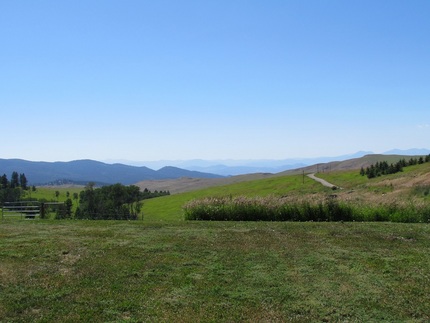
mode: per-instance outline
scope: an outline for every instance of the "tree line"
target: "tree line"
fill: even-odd
[[[93,183],[89,183],[79,195],[79,205],[76,210],[75,215],[75,219],[96,219],[129,220],[137,220],[143,204],[142,200],[165,195],[170,195],[169,191],[156,191],[152,192],[146,189],[142,192],[136,185],[125,186],[121,184],[117,184],[95,188]]]
[[[428,162],[430,162],[430,154],[426,156],[422,156],[418,158],[410,158],[407,162],[404,158],[395,163],[388,164],[387,161],[376,162],[375,164],[372,164],[365,169],[362,166],[360,170],[360,175],[364,176],[366,175],[369,179],[377,177],[384,175],[393,174],[400,172],[402,172],[404,167],[421,164]]]
[[[1,176],[0,183],[1,189],[12,188],[22,188],[23,190],[27,190],[28,188],[28,181],[24,173],[18,174],[18,172],[14,171],[11,176],[11,180],[9,180],[6,174],[3,174],[3,176]]]
[[[76,211],[75,216],[76,219],[124,219],[126,220],[137,219],[141,209],[140,196],[141,198],[140,189],[136,186],[129,186],[127,187],[120,184],[106,186],[99,188],[94,188],[94,183],[89,183],[79,195],[79,205]]]
[[[74,199],[78,201],[78,205],[73,215],[72,201],[69,197],[65,203],[60,205],[56,210],[56,219],[79,219],[102,220],[137,220],[141,211],[144,199],[147,199],[170,194],[169,191],[156,191],[152,192],[146,189],[142,192],[139,187],[134,185],[126,186],[119,184],[104,186],[96,188],[94,183],[91,182],[86,185],[85,189],[78,194],[74,192]]]

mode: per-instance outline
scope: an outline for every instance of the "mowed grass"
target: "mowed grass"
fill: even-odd
[[[41,321],[85,322],[129,321],[222,322],[289,321],[298,322],[321,321],[389,321],[423,322],[430,320],[430,227],[426,224],[346,223],[207,222],[178,222],[50,221],[19,221],[7,220],[0,223],[0,321],[10,322]]]

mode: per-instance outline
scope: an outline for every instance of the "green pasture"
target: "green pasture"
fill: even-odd
[[[38,200],[43,199],[49,202],[64,202],[68,198],[72,199],[73,202],[76,203],[76,200],[73,199],[73,194],[76,193],[78,194],[85,188],[81,187],[72,187],[68,188],[64,187],[46,187],[40,186],[42,187],[37,187],[35,191],[32,191],[30,188],[28,191],[24,191],[24,195],[23,198],[28,199],[33,199]],[[57,198],[56,194],[57,190],[59,194]]]
[[[33,221],[5,220],[0,222],[0,321],[5,322],[426,322],[430,320],[430,228],[428,224],[364,223],[225,222],[152,221],[91,221],[55,220]]]

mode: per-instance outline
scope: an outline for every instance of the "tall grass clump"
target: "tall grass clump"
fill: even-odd
[[[306,201],[293,200],[271,196],[250,198],[250,197],[240,196],[236,197],[206,198],[194,200],[189,202],[183,207],[186,220],[234,221],[353,221],[353,209],[345,203],[339,202],[334,198],[328,198],[325,202],[321,201],[313,203]]]
[[[411,203],[404,205],[393,203],[374,205],[356,204],[340,201],[335,197],[329,197],[325,199],[310,202],[310,201],[271,196],[265,197],[249,197],[239,196],[237,197],[205,198],[193,200],[185,204],[183,208],[186,220],[231,221],[311,221],[319,222],[324,221],[358,221],[375,222],[383,221],[387,222],[424,223],[430,222],[430,205]]]
[[[404,204],[398,204],[394,202],[374,205],[366,205],[354,206],[354,215],[353,217],[355,221],[378,222],[384,221],[387,222],[416,223],[430,223],[430,204],[424,203],[411,202]]]

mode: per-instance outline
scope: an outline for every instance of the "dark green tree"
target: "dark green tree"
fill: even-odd
[[[26,177],[24,173],[23,173],[19,175],[19,180],[20,186],[23,190],[27,190],[28,188],[28,182]]]
[[[72,201],[71,199],[67,199],[65,203],[60,205],[59,206],[57,210],[56,217],[56,219],[68,219],[72,218]]]
[[[116,184],[95,189],[92,185],[88,185],[85,190],[80,193],[79,200],[79,205],[75,216],[76,218],[97,219],[137,219],[138,216],[141,210],[141,204],[142,194],[136,185],[126,186],[119,184]]]
[[[2,189],[7,189],[9,186],[10,185],[7,177],[5,173],[1,178],[0,183],[1,190]]]
[[[11,178],[10,185],[11,188],[15,188],[19,187],[19,175],[15,170],[12,174]]]

